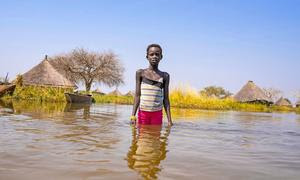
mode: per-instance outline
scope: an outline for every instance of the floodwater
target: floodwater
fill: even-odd
[[[95,104],[89,105],[43,104],[30,102],[14,102],[6,103],[0,102],[0,179],[6,180],[15,179],[41,179],[45,180],[72,179],[230,179],[300,179],[300,115],[289,113],[265,113],[231,112],[173,109],[174,126],[170,128],[165,125],[159,126],[143,126],[135,128],[129,125],[129,119],[132,106],[123,105]]]

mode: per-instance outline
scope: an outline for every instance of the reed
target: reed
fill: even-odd
[[[235,101],[231,98],[229,98],[221,99],[208,97],[199,93],[194,89],[189,86],[181,86],[174,88],[170,93],[170,99],[172,106],[180,108],[194,108],[198,109],[215,110],[233,110],[244,111],[265,112],[269,112],[270,110],[267,106],[259,104],[254,104],[240,103]]]
[[[64,102],[66,101],[64,93],[67,92],[71,92],[74,90],[70,88],[51,87],[37,86],[17,86],[13,95],[12,98],[18,100],[33,100],[47,102]]]
[[[300,107],[296,107],[298,108],[295,108],[295,112],[298,114],[300,114]]]
[[[170,102],[172,107],[177,108],[195,109],[214,110],[229,110],[240,111],[263,112],[271,112],[275,111],[286,112],[293,112],[300,113],[300,108],[285,107],[279,106],[268,106],[261,104],[256,104],[240,103],[231,98],[220,99],[216,98],[212,98],[201,94],[196,90],[189,86],[185,85],[174,88],[170,91]],[[36,100],[42,102],[66,102],[65,98],[64,93],[73,91],[73,89],[58,88],[52,87],[30,86],[17,86],[13,96],[5,95],[2,99],[30,100]],[[103,103],[126,104],[133,104],[134,98],[131,96],[124,96],[102,95],[93,92],[93,97],[96,103]]]
[[[119,96],[105,95],[93,94],[93,97],[96,103],[107,103],[124,104],[133,104],[133,97],[131,96]]]

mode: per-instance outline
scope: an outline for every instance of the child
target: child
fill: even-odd
[[[168,121],[168,125],[170,126],[173,124],[171,118],[169,98],[169,80],[170,78],[168,73],[160,71],[158,68],[159,63],[163,56],[162,53],[162,48],[157,44],[150,44],[147,48],[147,53],[146,57],[149,62],[149,67],[146,69],[141,69],[136,72],[136,88],[132,113],[131,120],[134,124],[136,120],[136,113],[139,107],[138,116],[138,124],[155,124],[159,125],[162,124],[162,110],[164,106]]]

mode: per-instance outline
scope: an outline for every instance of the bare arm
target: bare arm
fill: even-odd
[[[165,73],[164,78],[165,79],[164,86],[164,97],[163,104],[164,102],[164,107],[167,117],[168,121],[168,125],[173,125],[171,115],[170,108],[169,93],[169,85],[170,77],[168,73]]]
[[[136,86],[134,100],[133,108],[132,113],[132,114],[130,115],[135,116],[140,103],[140,98],[141,90],[141,86],[140,88],[141,82],[142,72],[143,70],[141,69],[137,71],[136,74]]]

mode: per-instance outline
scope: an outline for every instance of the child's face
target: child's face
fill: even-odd
[[[147,58],[150,64],[154,66],[159,64],[160,60],[162,59],[162,55],[161,50],[157,47],[153,47],[149,48],[147,55]]]

